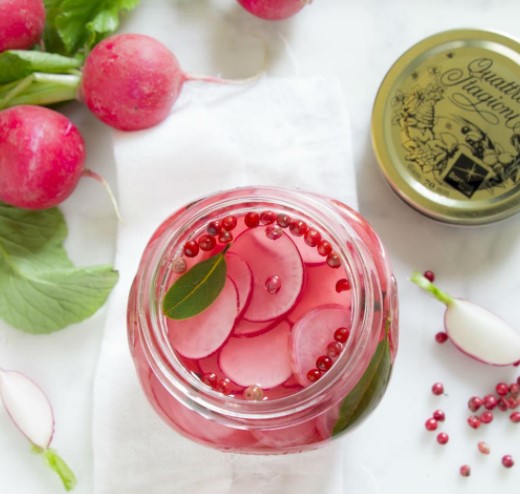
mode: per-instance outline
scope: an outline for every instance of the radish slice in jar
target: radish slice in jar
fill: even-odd
[[[337,292],[336,287],[336,283],[341,279],[345,277],[345,273],[343,269],[333,269],[325,263],[321,265],[310,267],[306,270],[306,278],[302,293],[297,305],[294,308],[287,316],[290,321],[294,322],[313,309],[325,304],[337,304],[346,307],[350,307],[351,301],[351,290]]]
[[[250,269],[246,262],[239,256],[231,252],[226,255],[227,271],[227,276],[234,282],[237,289],[238,301],[239,306],[238,310],[240,314],[249,301],[252,290],[252,274]]]
[[[263,321],[257,322],[249,321],[244,319],[240,319],[235,326],[233,330],[233,335],[238,336],[255,336],[264,333],[272,328],[281,321],[279,317],[273,321]]]
[[[250,302],[245,311],[243,317],[251,321],[265,321],[274,319],[288,312],[295,304],[300,294],[304,278],[303,264],[297,248],[289,236],[285,233],[275,240],[268,238],[264,226],[244,231],[236,240],[228,252],[238,254],[249,266],[253,275],[253,289]],[[277,280],[278,288],[274,290],[268,288],[270,280]]]
[[[168,327],[168,337],[174,349],[182,355],[189,358],[202,358],[216,351],[225,342],[232,330],[238,313],[238,303],[237,290],[233,281],[227,277],[224,287],[218,297],[208,308],[196,315],[187,319],[177,320],[166,319]]]
[[[289,342],[290,326],[288,322],[283,321],[268,332],[258,336],[246,338],[230,338],[223,347],[220,353],[219,366],[227,377],[241,386],[257,385],[264,389],[272,388],[283,383],[291,376],[292,372],[289,354]]]
[[[292,329],[290,346],[292,366],[295,378],[302,386],[307,386],[311,384],[307,377],[307,373],[316,367],[316,361],[321,355],[325,355],[327,346],[329,342],[334,341],[334,334],[337,329],[341,327],[350,327],[350,312],[344,307],[339,305],[332,304],[319,307],[306,314],[295,323]]]

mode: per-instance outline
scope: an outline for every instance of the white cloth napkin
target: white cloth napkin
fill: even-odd
[[[123,220],[119,228],[116,261],[121,277],[111,299],[95,382],[93,423],[94,475],[94,494],[160,494],[164,493],[209,494],[289,494],[343,494],[341,440],[312,453],[281,456],[252,456],[223,453],[194,444],[168,428],[151,408],[140,389],[128,348],[126,336],[126,306],[129,289],[143,249],[152,232],[165,217],[180,206],[206,193],[242,185],[278,185],[324,193],[356,207],[355,183],[350,150],[350,131],[341,89],[336,79],[319,77],[300,79],[282,79],[264,78],[248,85],[226,86],[188,82],[169,119],[153,129],[130,133],[114,133],[114,147],[117,170],[119,204]]]

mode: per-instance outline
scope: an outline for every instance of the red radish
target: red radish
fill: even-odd
[[[239,256],[230,252],[226,255],[227,275],[236,284],[239,306],[238,310],[240,314],[249,301],[252,289],[252,274],[250,269],[246,262]]]
[[[184,73],[172,52],[159,41],[149,36],[140,34],[116,34],[105,39],[96,45],[85,61],[79,89],[79,97],[98,118],[108,125],[121,130],[137,130],[152,127],[166,118],[170,112],[182,89],[184,82],[195,80],[218,83],[230,83],[234,82],[212,77],[195,76]]]
[[[44,30],[45,20],[45,8],[42,0],[0,0],[0,52],[11,49],[28,49],[35,45],[40,39]]]
[[[323,353],[326,349],[329,342],[334,340],[334,333],[337,328],[349,325],[350,321],[350,314],[343,306],[337,305],[324,305],[313,310],[305,315],[294,324],[291,333],[291,344],[290,348],[292,365],[294,374],[299,384],[303,386],[307,386],[312,383],[307,379],[307,372],[316,366],[316,361]]]
[[[297,320],[309,311],[326,303],[332,303],[340,305],[344,307],[350,307],[352,291],[344,291],[338,292],[336,289],[337,282],[343,278],[344,273],[330,267],[322,261],[322,265],[309,267],[306,269],[307,275],[300,299],[298,303],[288,315],[288,318],[293,322]]]
[[[220,354],[219,364],[224,374],[236,383],[242,386],[258,385],[265,390],[279,385],[286,381],[292,374],[289,352],[289,344],[290,326],[288,322],[283,321],[275,327],[262,335],[246,338],[239,338],[231,337],[222,348]]]
[[[292,16],[299,12],[299,11],[313,0],[237,0],[247,11],[256,16],[268,20],[281,20]]]
[[[410,280],[432,294],[447,306],[445,314],[445,329],[451,341],[463,352],[481,362],[499,366],[512,365],[520,361],[520,333],[503,320],[493,313],[474,303],[458,298],[453,297],[442,291],[422,275],[414,272]]]
[[[244,313],[244,318],[251,321],[265,321],[274,319],[288,312],[295,304],[300,294],[304,276],[303,267],[300,255],[293,241],[285,234],[277,240],[270,240],[265,233],[265,227],[260,226],[245,231],[239,235],[229,251],[238,254],[250,267],[253,277],[253,289],[250,302]],[[266,288],[266,281],[276,275],[280,281],[280,289],[274,293],[270,293]]]
[[[25,105],[19,105],[0,112],[0,200],[13,206],[29,209],[46,209],[60,204],[71,194],[84,171],[85,151],[84,141],[78,130],[68,118],[59,113],[44,107]]]
[[[238,313],[238,300],[236,287],[228,277],[225,284],[217,299],[206,309],[193,317],[180,320],[167,319],[168,331],[168,337],[175,350],[185,357],[192,358],[200,358],[208,356],[219,348],[225,342],[232,330]]]

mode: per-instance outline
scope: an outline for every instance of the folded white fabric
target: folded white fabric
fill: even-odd
[[[210,192],[245,185],[277,185],[325,193],[356,207],[355,181],[350,147],[348,121],[341,89],[336,79],[319,77],[300,79],[279,79],[265,78],[248,85],[228,86],[193,83],[187,84],[170,117],[160,125],[150,130],[131,133],[114,133],[114,148],[117,171],[119,203],[123,219],[118,234],[116,266],[122,276],[111,298],[95,383],[93,425],[94,473],[95,494],[160,494],[164,493],[209,494],[280,494],[343,493],[341,440],[312,453],[281,456],[251,456],[222,453],[194,444],[168,428],[151,408],[140,389],[128,348],[126,336],[126,306],[128,293],[142,251],[152,232],[164,218],[180,206]]]

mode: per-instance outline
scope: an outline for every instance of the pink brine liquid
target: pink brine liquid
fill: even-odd
[[[143,389],[158,412],[173,428],[195,441],[224,450],[253,453],[285,453],[315,448],[348,430],[368,414],[380,400],[388,382],[397,342],[397,312],[396,289],[384,251],[378,238],[362,217],[343,204],[309,194],[310,207],[304,193],[266,189],[277,198],[269,201],[264,195],[240,189],[197,202],[176,213],[159,228],[149,243],[131,294],[129,308],[129,329],[130,343]],[[222,252],[227,274],[223,288],[208,308],[187,319],[170,319],[161,313],[161,302],[168,288],[195,265]],[[286,195],[295,202],[288,204]]]

